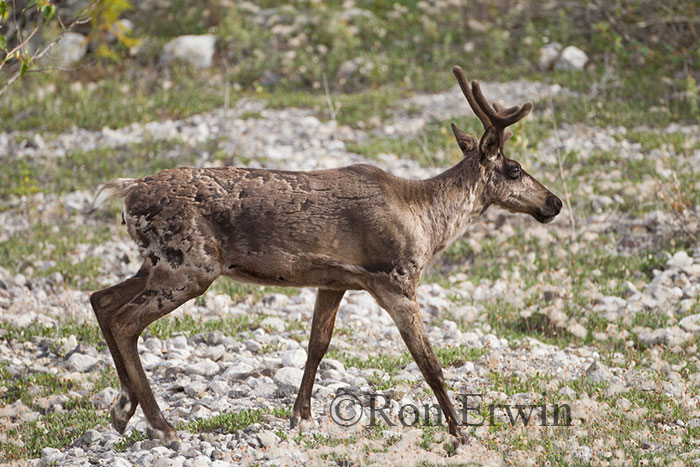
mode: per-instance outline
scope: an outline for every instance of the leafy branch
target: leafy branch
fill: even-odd
[[[0,53],[5,53],[0,58],[0,71],[7,65],[13,63],[19,64],[18,68],[0,87],[0,95],[4,94],[11,85],[28,71],[30,66],[45,55],[62,39],[64,35],[77,25],[83,24],[90,21],[89,12],[100,0],[94,0],[81,10],[76,18],[66,27],[59,13],[57,8],[51,0],[31,0],[20,13],[25,14],[33,10],[39,12],[39,18],[29,34],[24,37],[16,19],[17,8],[14,0],[12,0],[12,10],[18,43],[8,51],[7,37],[2,33],[2,26],[0,22]],[[51,22],[55,18],[60,27],[60,34],[50,42],[32,53],[26,52],[25,47],[38,31]],[[4,19],[8,13],[7,0],[0,0],[0,20]]]

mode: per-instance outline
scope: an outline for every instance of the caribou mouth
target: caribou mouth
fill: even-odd
[[[533,216],[538,222],[545,224],[552,222],[557,215],[557,214],[545,216],[547,215],[544,215],[538,214]]]

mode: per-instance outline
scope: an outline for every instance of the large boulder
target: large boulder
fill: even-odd
[[[585,52],[577,47],[573,46],[567,46],[561,53],[556,63],[555,68],[565,70],[583,70],[589,59]]]
[[[541,70],[548,70],[552,68],[559,57],[561,52],[562,46],[557,42],[553,42],[548,44],[541,48],[539,52],[538,67]]]
[[[86,55],[88,43],[87,38],[83,34],[72,32],[68,32],[47,52],[47,58],[50,63],[56,66],[63,67],[71,66],[79,61]]]
[[[215,48],[216,36],[207,34],[208,35],[186,35],[177,37],[173,39],[164,46],[161,56],[162,63],[169,63],[177,60],[181,60],[189,63],[198,68],[207,68],[211,67]]]

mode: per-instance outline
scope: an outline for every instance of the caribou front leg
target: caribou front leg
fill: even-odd
[[[443,373],[440,365],[429,341],[424,327],[418,303],[405,295],[384,290],[373,290],[372,292],[379,304],[387,311],[398,328],[403,339],[426,381],[433,391],[447,420],[449,433],[460,443],[466,443],[468,439],[461,430],[458,424],[458,418],[454,408],[447,394]]]

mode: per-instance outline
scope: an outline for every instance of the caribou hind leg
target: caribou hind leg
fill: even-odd
[[[177,431],[164,417],[155,399],[139,357],[137,345],[138,338],[148,325],[171,312],[187,301],[204,293],[216,276],[213,272],[207,272],[210,268],[183,267],[176,269],[159,265],[151,269],[146,286],[138,295],[120,309],[112,323],[111,330],[120,353],[134,393],[152,430],[168,444],[175,444],[178,440]]]
[[[145,263],[136,275],[117,285],[93,293],[90,297],[90,301],[99,325],[111,354],[115,365],[120,383],[121,390],[111,409],[111,415],[112,425],[119,433],[123,433],[129,420],[133,416],[138,404],[138,400],[132,386],[131,381],[127,372],[123,357],[117,345],[112,329],[114,317],[118,310],[132,300],[145,289],[148,276],[148,272]]]
[[[292,428],[298,424],[301,419],[311,419],[310,399],[318,366],[329,346],[339,305],[345,292],[344,290],[319,289],[317,294],[312,321],[312,327],[309,342],[307,359],[302,380],[292,413],[290,424]]]

